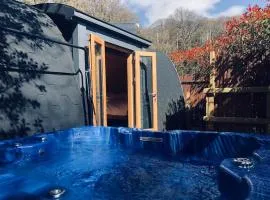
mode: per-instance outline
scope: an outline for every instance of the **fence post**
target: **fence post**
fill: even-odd
[[[214,92],[210,94],[207,94],[206,99],[206,116],[209,118],[213,116],[215,109],[215,94]],[[214,66],[210,75],[210,90],[211,90],[215,91],[216,85],[216,70]],[[210,54],[210,65],[211,65],[215,64],[216,60],[216,55],[215,51],[211,51]],[[213,122],[209,121],[208,120],[207,126],[209,130],[213,130],[214,129],[214,125]]]

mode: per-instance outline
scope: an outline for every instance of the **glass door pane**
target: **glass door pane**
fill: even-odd
[[[158,130],[158,123],[157,100],[157,95],[156,62],[156,54],[151,52],[136,52],[135,60],[136,66],[135,72],[136,86],[135,90],[136,90],[135,97],[136,95],[136,127],[146,129]]]
[[[91,34],[90,37],[90,43],[91,49],[90,53],[91,67],[91,79],[92,85],[93,107],[93,125],[100,126],[107,126],[107,111],[106,96],[107,98],[106,91],[106,78],[105,57],[105,48],[104,41],[100,38],[96,36]]]
[[[103,123],[103,116],[102,118],[103,110],[102,104],[103,100],[103,96],[102,77],[102,65],[101,48],[102,48],[101,45],[95,42],[95,55],[96,71],[95,69],[96,75],[96,84],[97,82],[96,89],[96,115],[97,125],[102,125]]]
[[[142,107],[141,120],[142,128],[146,129],[153,128],[153,104],[152,95],[153,91],[152,82],[152,57],[141,56],[140,59],[140,70],[141,82],[140,86],[141,90],[141,109]]]

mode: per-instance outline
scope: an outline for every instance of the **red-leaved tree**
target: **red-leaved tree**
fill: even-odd
[[[170,54],[171,58],[176,64],[182,68],[191,68],[195,66],[198,68],[193,74],[206,78],[211,70],[209,55],[210,51],[216,51],[218,56],[215,66],[217,68],[219,79],[222,79],[222,85],[239,86],[247,86],[270,85],[269,71],[270,49],[269,41],[270,43],[270,7],[268,4],[265,8],[261,8],[258,6],[249,7],[245,13],[242,16],[233,18],[226,23],[225,32],[219,37],[211,41],[208,41],[204,46],[198,47],[185,51],[177,51]],[[224,73],[229,73],[228,79],[224,78]],[[190,73],[187,69],[186,72]]]

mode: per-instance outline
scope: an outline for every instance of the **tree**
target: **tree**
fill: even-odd
[[[176,10],[173,16],[171,16],[171,20],[172,20],[175,27],[175,31],[176,39],[177,49],[181,48],[182,49],[188,49],[196,44],[200,43],[200,35],[201,29],[203,25],[201,22],[203,21],[203,18],[190,11],[187,11],[181,8]]]
[[[219,54],[216,65],[220,74],[224,74],[228,70],[231,74],[229,84],[233,85],[250,86],[264,86],[270,84],[270,75],[269,71],[270,57],[270,4],[264,8],[260,8],[259,6],[249,7],[246,12],[240,18],[234,18],[226,23],[226,32],[213,43],[213,47]]]
[[[225,32],[219,37],[213,40],[210,40],[203,45],[186,50],[181,50],[175,51],[170,54],[175,63],[183,67],[189,68],[194,62],[200,69],[194,72],[201,75],[201,73],[205,68],[209,72],[211,71],[211,67],[209,63],[209,55],[210,51],[215,50],[218,54],[217,61],[215,64],[219,77],[223,77],[225,73],[229,72],[230,74],[229,79],[224,81],[225,86],[240,86],[244,87],[249,86],[264,86],[270,84],[270,74],[268,69],[270,62],[270,4],[264,8],[260,8],[259,6],[249,7],[247,10],[242,16],[233,18],[227,21],[225,28]],[[205,74],[206,78],[210,74]]]
[[[204,44],[210,37],[216,37],[223,32],[223,24],[225,19],[220,18],[215,20],[213,19],[208,19],[188,10],[182,9],[180,8],[176,10],[174,14],[165,19],[159,20],[151,25],[150,27],[145,29],[140,32],[145,37],[149,39],[153,42],[152,48],[163,52],[169,54],[172,52],[179,50],[186,50],[196,46]]]
[[[142,29],[140,33],[143,37],[148,38],[151,42],[152,40],[152,48],[159,51],[163,52],[167,54],[175,50],[176,45],[174,45],[174,40],[172,34],[171,28],[171,24],[168,23],[167,20],[160,20],[148,28]]]
[[[120,1],[122,0],[24,0],[24,2],[29,4],[48,3],[60,3],[72,6],[92,16],[108,22],[136,22],[138,19],[134,12],[133,12],[125,5]]]

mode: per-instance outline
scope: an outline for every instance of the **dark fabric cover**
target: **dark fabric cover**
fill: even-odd
[[[70,48],[60,45],[34,38],[12,33],[1,29],[1,27],[13,29],[32,34],[51,38],[65,42],[59,30],[48,16],[35,8],[16,1],[8,0],[1,0],[0,5],[0,69],[2,69],[0,76],[0,137],[5,137],[20,136],[37,132],[50,131],[79,126],[84,124],[84,119],[82,105],[82,100],[79,85],[79,79],[78,75],[74,76],[52,75],[44,75],[34,72],[32,70],[43,71],[75,73]],[[3,71],[3,69],[18,69],[23,71],[17,72]]]

